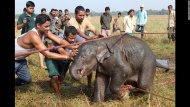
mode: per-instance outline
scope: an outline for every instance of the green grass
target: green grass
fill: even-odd
[[[67,89],[62,88],[60,89],[63,94],[60,98],[55,95],[53,89],[49,87],[49,79],[47,71],[39,67],[39,61],[38,54],[36,53],[29,56],[29,66],[30,72],[32,76],[32,82],[31,84],[18,87],[15,87],[15,106],[18,107],[148,107],[147,99],[147,95],[143,96],[131,96],[127,101],[123,101],[117,100],[113,94],[106,95],[105,102],[98,103],[94,103],[91,101],[93,90],[88,90],[85,88],[87,83],[87,76],[83,77],[80,81],[74,81],[70,76],[68,72],[65,81],[76,87],[75,88]],[[158,59],[162,59],[169,60],[171,66],[175,66],[175,44],[169,44],[167,34],[147,34],[145,40],[156,55]],[[148,16],[148,21],[145,28],[146,31],[154,33],[157,32],[166,32],[167,20],[167,16]],[[166,84],[157,86],[153,86],[153,93],[175,100],[175,83],[170,85]],[[175,69],[170,71],[166,73],[163,69],[157,67],[156,74],[154,80],[154,84],[157,84],[166,82],[175,81]],[[150,103],[150,107],[175,107],[175,102],[173,102],[158,96],[153,95],[152,94],[153,98]],[[99,17],[92,17],[92,24],[100,31]],[[95,72],[93,72],[93,83],[95,79]],[[20,31],[18,31],[15,36],[18,36]],[[137,33],[135,36],[140,37]],[[122,20],[119,21],[122,23]]]

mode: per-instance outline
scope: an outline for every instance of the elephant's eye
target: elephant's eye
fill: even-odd
[[[85,60],[86,55],[82,55],[81,58],[83,60]]]

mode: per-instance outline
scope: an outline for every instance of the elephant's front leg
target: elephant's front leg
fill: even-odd
[[[105,96],[105,92],[107,88],[109,83],[109,79],[110,77],[104,74],[97,72],[96,73],[96,77],[95,81],[94,94],[93,101],[95,102],[99,102],[104,101]]]
[[[118,71],[118,72],[114,74],[111,78],[110,85],[109,87],[111,92],[117,96],[118,98],[123,99],[128,99],[129,97],[129,92],[131,91],[128,90],[122,91],[122,87],[123,87],[125,80],[126,82],[126,78],[125,74],[122,73]]]

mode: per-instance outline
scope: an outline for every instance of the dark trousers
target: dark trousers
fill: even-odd
[[[86,30],[85,33],[85,35],[89,36],[90,32],[91,31]]]
[[[175,34],[168,34],[168,39],[172,39],[172,41],[175,41]],[[175,28],[173,27],[169,27],[168,31],[169,29],[169,32],[175,32]]]
[[[24,60],[15,60],[15,74],[19,77],[15,78],[15,85],[18,86],[31,83],[32,79],[30,72],[28,68],[26,59],[22,59]]]
[[[137,25],[136,28],[136,30],[134,31],[144,33],[144,29],[145,25],[144,26],[140,25]],[[144,34],[141,34],[141,36],[144,36]],[[142,28],[141,29],[141,30],[138,29]]]

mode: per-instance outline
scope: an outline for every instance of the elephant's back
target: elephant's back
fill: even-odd
[[[135,37],[127,36],[129,35],[124,35],[122,39],[123,42],[122,43],[123,46],[125,51],[126,57],[129,59],[127,59],[131,65],[134,65],[133,69],[134,68],[135,68],[139,66],[141,66],[142,63],[144,63],[144,61],[153,61],[153,63],[156,58],[155,55],[149,46],[146,42],[141,40],[141,39]]]
[[[117,55],[119,55],[115,53],[121,53],[126,55],[126,59],[133,67],[133,69],[136,69],[140,67],[142,63],[146,60],[150,61],[154,61],[156,57],[146,42],[136,37],[130,36],[126,34],[119,36],[114,36],[100,40],[97,41],[97,45],[98,44],[101,42],[102,42],[106,43],[110,51],[116,54]]]
[[[144,41],[136,37],[132,36],[130,36],[126,34],[127,35],[123,35],[122,40],[122,42],[125,48],[128,49],[129,52],[130,50],[134,52],[135,51],[139,53],[141,53],[143,49],[145,52],[148,52],[152,54],[154,53],[152,51],[148,44]]]
[[[121,42],[122,39],[122,42],[126,43],[130,43],[130,44],[134,43],[138,44],[136,43],[144,44],[142,40],[134,36],[129,36],[128,34],[124,34],[119,36],[114,36],[106,38],[99,40],[97,41],[100,42],[106,42],[108,44],[117,44]]]
[[[133,48],[131,47],[138,49],[142,49],[142,48],[146,49],[150,49],[150,48],[147,43],[138,38],[134,36],[130,36],[127,34],[123,34],[125,35],[118,36],[114,36],[100,40],[97,41],[100,42],[104,42],[108,44],[109,45],[117,45],[119,47],[123,46],[126,47],[131,48],[129,47]]]

